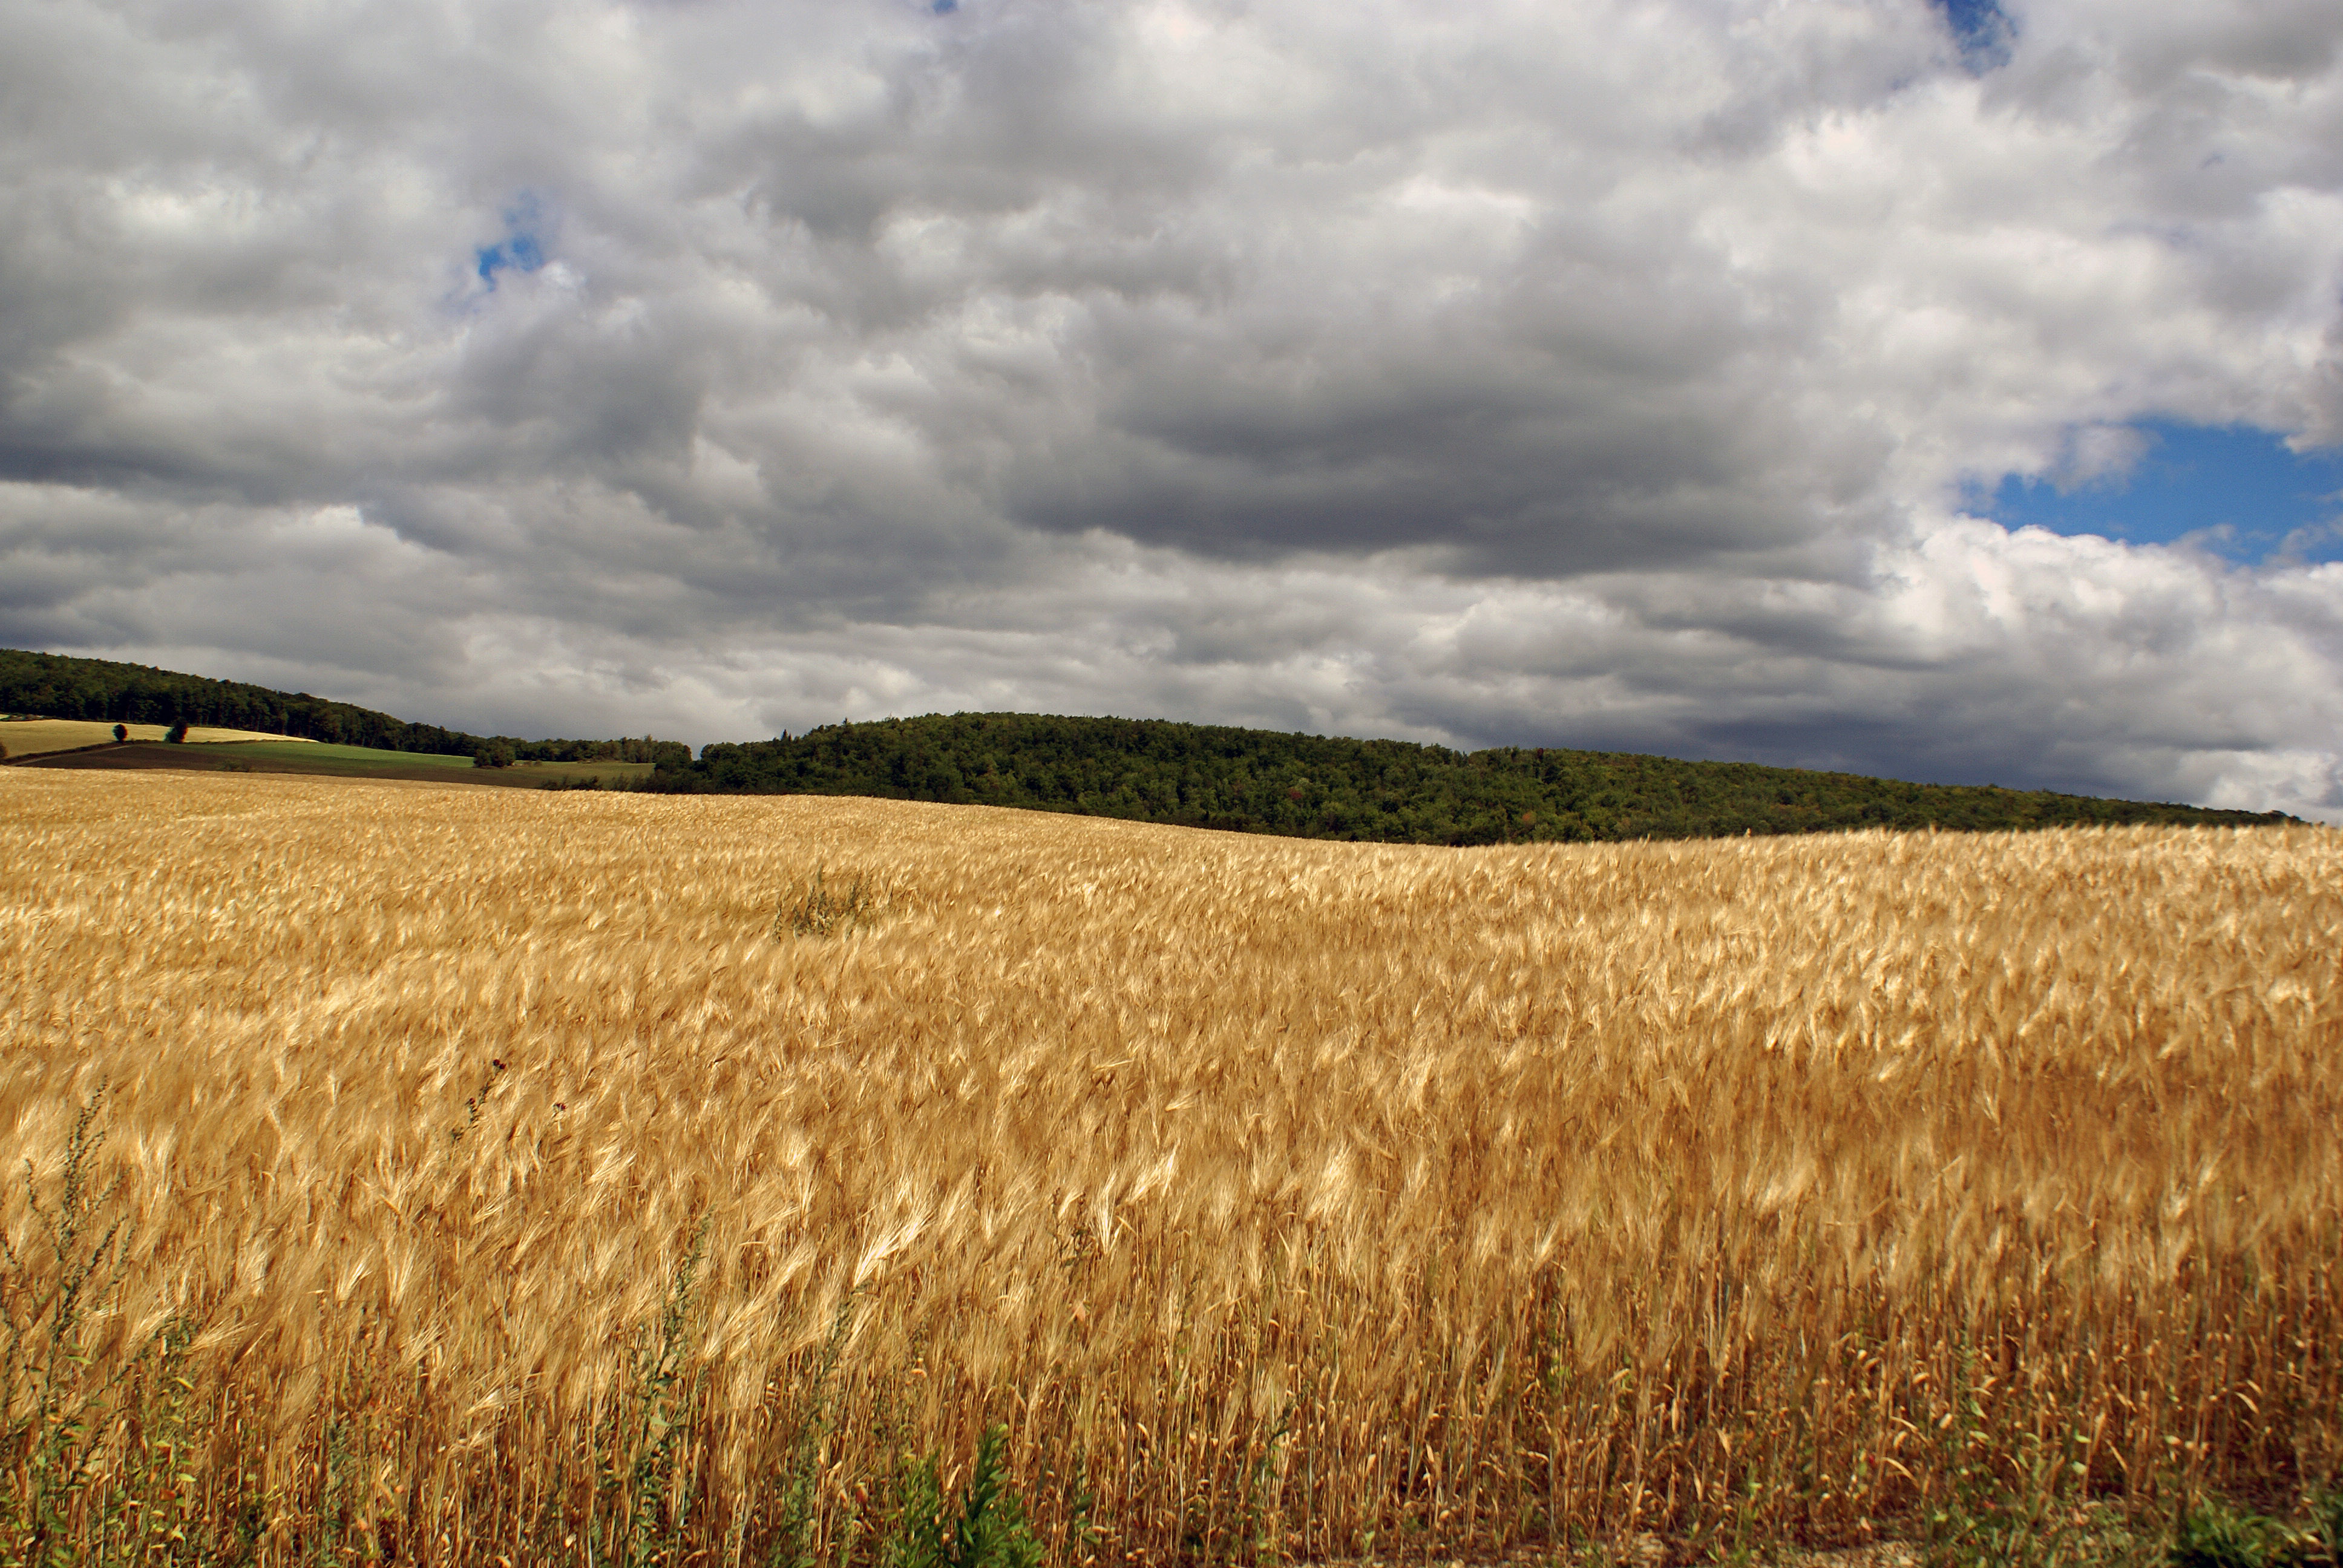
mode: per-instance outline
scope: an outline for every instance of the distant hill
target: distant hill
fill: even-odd
[[[1984,787],[1914,784],[1839,773],[1572,749],[1500,748],[1468,754],[1436,746],[1147,720],[967,713],[830,726],[769,741],[709,745],[696,760],[682,743],[643,739],[534,741],[474,735],[311,696],[113,661],[0,648],[0,712],[127,723],[201,725],[265,731],[351,746],[538,761],[653,761],[659,769],[642,788],[666,792],[853,795],[1003,806],[1305,838],[1445,844],[1685,838],[1809,832],[1876,826],[1977,831],[2097,823],[2266,824],[2294,818]]]
[[[381,712],[317,697],[126,663],[14,649],[0,649],[0,713],[134,724],[206,726],[260,731],[338,744],[403,752],[499,756],[538,761],[610,760],[679,762],[689,756],[688,747],[647,737],[606,740],[524,740],[509,737],[482,737],[438,726],[409,722]]]
[[[320,698],[126,663],[12,649],[0,650],[0,711],[58,719],[159,725],[186,724],[260,731],[330,742],[401,751],[469,754],[487,742],[483,739],[437,726],[410,723],[387,714]]]
[[[1295,837],[1460,845],[1546,840],[1606,840],[1797,833],[1875,827],[1980,831],[2085,824],[2257,825],[2293,820],[2290,817],[1981,787],[1913,784],[1841,773],[1584,750],[1503,748],[1465,754],[1441,747],[1147,720],[962,713],[832,726],[766,742],[711,745],[683,767],[662,767],[649,788],[675,792],[830,794],[990,804]]]

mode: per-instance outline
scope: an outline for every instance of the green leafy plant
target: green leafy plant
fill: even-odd
[[[782,1523],[769,1553],[769,1568],[813,1568],[812,1543],[819,1462],[822,1439],[830,1428],[831,1386],[850,1328],[858,1292],[850,1290],[841,1298],[829,1334],[804,1393],[797,1432],[784,1479]]]
[[[2343,1566],[2343,1484],[2329,1488],[2313,1496],[2308,1506],[2311,1522],[2309,1534],[2324,1551],[2330,1563]]]
[[[2201,1498],[2184,1509],[2177,1521],[2164,1561],[2173,1568],[2308,1568],[2343,1563],[2343,1491],[2327,1491],[2307,1500],[2308,1523],[2300,1528],[2238,1508],[2215,1497]]]
[[[124,1219],[108,1217],[116,1191],[96,1187],[96,1157],[106,1137],[99,1123],[106,1090],[102,1082],[73,1121],[52,1199],[45,1203],[32,1162],[27,1161],[28,1201],[49,1255],[45,1267],[0,1233],[0,1409],[15,1413],[7,1432],[9,1452],[23,1456],[22,1466],[0,1492],[0,1544],[10,1561],[45,1562],[77,1498],[89,1487],[101,1452],[94,1432],[107,1392],[129,1372],[129,1365],[95,1380],[80,1341],[84,1323],[115,1295],[125,1272]]]
[[[675,1498],[685,1408],[692,1402],[692,1390],[678,1391],[687,1352],[687,1332],[698,1271],[704,1257],[709,1221],[700,1219],[673,1282],[655,1334],[638,1348],[633,1382],[638,1392],[638,1449],[630,1480],[632,1511],[624,1561],[628,1568],[649,1568],[679,1561],[689,1497]]]
[[[656,1323],[638,1330],[628,1382],[630,1398],[609,1408],[597,1425],[593,1441],[595,1513],[585,1531],[588,1559],[614,1568],[662,1568],[679,1560],[690,1499],[676,1486],[685,1454],[681,1442],[699,1387],[697,1378],[682,1387],[697,1276],[705,1253],[708,1221],[704,1216],[695,1229]]]
[[[118,1183],[98,1183],[107,1087],[102,1081],[71,1123],[59,1167],[46,1184],[27,1161],[27,1203],[37,1228],[34,1245],[21,1248],[0,1231],[0,1409],[10,1412],[3,1451],[13,1462],[0,1485],[0,1565],[132,1563],[148,1568],[209,1560],[198,1515],[203,1436],[187,1362],[203,1322],[188,1313],[173,1314],[150,1334],[104,1358],[84,1342],[84,1328],[115,1303],[126,1271],[126,1219],[116,1211]]]
[[[2273,1550],[2283,1546],[2283,1536],[2272,1522],[2207,1497],[2184,1510],[2176,1523],[2173,1541],[2166,1558],[2171,1568],[2267,1568],[2274,1562]]]
[[[2049,1439],[2028,1428],[2006,1434],[1994,1423],[1986,1401],[1991,1381],[1977,1379],[1974,1352],[1964,1345],[1948,1393],[1951,1406],[1941,1430],[1940,1470],[1946,1487],[1925,1514],[1930,1561],[1966,1568],[2050,1568],[2107,1561],[2105,1533],[2068,1495],[2085,1470],[2078,1457],[2087,1443],[2080,1432]]]
[[[971,1474],[955,1506],[947,1504],[935,1457],[907,1464],[901,1488],[902,1503],[895,1529],[881,1553],[883,1568],[1040,1568],[1044,1551],[1027,1521],[1021,1499],[1006,1480],[1001,1454],[1007,1429],[997,1424],[988,1427],[980,1442]]]

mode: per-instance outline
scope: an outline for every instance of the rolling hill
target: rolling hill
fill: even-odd
[[[440,726],[411,722],[376,710],[317,697],[133,664],[16,649],[0,649],[0,712],[60,719],[160,726],[180,724],[255,731],[371,749],[545,762],[609,760],[680,764],[689,754],[682,744],[649,737],[597,740],[540,739],[478,736]]]
[[[1167,722],[995,713],[940,716],[831,726],[761,743],[709,746],[688,766],[662,769],[649,787],[670,792],[850,795],[1004,806],[1303,838],[1459,845],[1769,835],[1881,827],[1979,831],[2099,824],[2238,826],[2291,820],[2288,817],[1976,786],[1916,784],[1835,772],[1584,750],[1508,747],[1473,752],[1393,740],[1364,740]]]
[[[1308,839],[1457,845],[1770,835],[1871,828],[1986,831],[2086,825],[2254,825],[2293,820],[2282,815],[1975,786],[1924,784],[1805,769],[1578,749],[1508,747],[1468,752],[1404,741],[1336,738],[1157,720],[997,713],[940,715],[829,726],[767,741],[709,744],[696,759],[682,743],[640,739],[534,741],[477,736],[312,696],[128,664],[19,650],[0,650],[0,710],[55,719],[234,727],[383,750],[542,762],[618,760],[657,765],[636,787],[664,793],[858,796],[1016,808]]]

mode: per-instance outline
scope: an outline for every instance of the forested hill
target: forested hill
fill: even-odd
[[[1979,787],[1907,784],[1846,774],[1579,750],[1503,748],[1466,754],[1434,746],[1145,720],[969,713],[831,726],[767,742],[709,745],[695,761],[682,745],[649,738],[578,741],[483,738],[312,696],[123,663],[0,648],[0,712],[114,722],[220,726],[384,749],[551,761],[620,759],[658,764],[648,788],[669,792],[838,794],[1008,806],[1298,837],[1448,844],[1789,833],[1875,826],[1981,830],[2091,823],[2256,824],[2291,818]]]
[[[1878,826],[1983,830],[2089,823],[2257,824],[2290,820],[2280,813],[2258,814],[1977,787],[1909,784],[1846,774],[1594,751],[1505,748],[1464,754],[1440,747],[1143,720],[964,713],[834,726],[767,742],[708,746],[697,761],[659,772],[650,787],[678,792],[846,794],[1009,806],[1299,837],[1446,844],[1793,833]]]
[[[335,743],[412,752],[469,753],[484,743],[482,739],[437,726],[411,723],[387,714],[321,698],[126,663],[11,649],[0,651],[0,711],[58,719],[169,725],[180,723],[262,731]]]
[[[409,722],[381,712],[313,696],[120,662],[0,648],[0,713],[124,723],[204,726],[245,729],[386,750],[557,761],[619,759],[675,764],[689,757],[688,747],[647,737],[604,740],[523,740],[508,737],[484,738],[438,726]]]

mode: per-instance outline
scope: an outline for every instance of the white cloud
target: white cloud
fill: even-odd
[[[912,5],[126,3],[0,1],[0,642],[136,657],[319,690],[473,728],[738,737],[842,717],[968,706],[1128,712],[1433,738],[1629,746],[2338,812],[2343,588],[2337,568],[2005,532],[1957,514],[1964,485],[2015,470],[2071,485],[2125,468],[2136,418],[2247,422],[2316,442],[2343,431],[2343,17],[2326,5],[2015,5],[2006,62],[1976,71],[1921,0],[1355,7],[971,1],[945,17]]]

